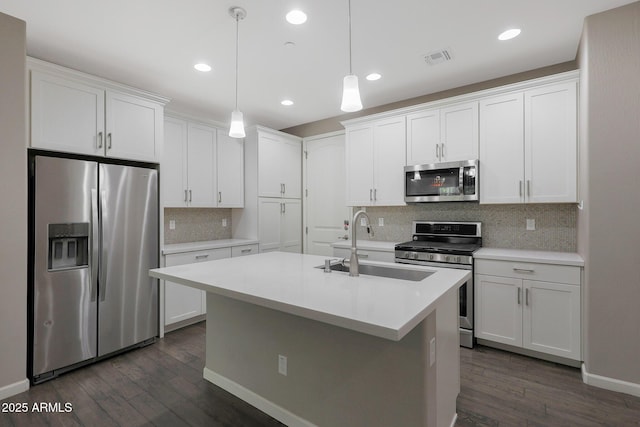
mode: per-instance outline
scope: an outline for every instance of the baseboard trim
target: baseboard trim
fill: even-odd
[[[206,380],[223,389],[267,414],[290,427],[316,427],[316,425],[296,415],[250,390],[219,374],[205,367],[203,371],[203,376]]]
[[[633,383],[608,377],[587,373],[585,364],[583,362],[581,369],[583,383],[608,390],[629,394],[635,396],[640,397],[640,384]]]
[[[15,383],[0,387],[0,400],[2,400],[18,394],[29,390],[29,379],[25,379]]]

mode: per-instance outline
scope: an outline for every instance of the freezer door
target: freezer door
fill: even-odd
[[[92,249],[97,239],[97,163],[52,157],[36,156],[34,172],[34,216],[32,225],[34,254],[33,269],[33,336],[33,353],[32,368],[34,377],[95,357],[97,350],[97,285],[96,281],[97,269],[92,267],[97,258]]]
[[[107,164],[99,164],[99,180],[101,215],[101,235],[99,293],[98,354],[102,356],[136,344],[158,335],[158,280],[149,277],[148,270],[158,267],[159,252],[158,233],[158,184],[157,171],[153,169]]]

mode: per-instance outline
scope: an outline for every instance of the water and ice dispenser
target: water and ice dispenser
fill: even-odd
[[[48,224],[49,245],[48,252],[48,270],[51,271],[87,267],[89,260],[89,223],[65,223],[61,224]]]

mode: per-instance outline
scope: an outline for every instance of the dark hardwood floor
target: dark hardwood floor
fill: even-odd
[[[0,426],[170,426],[283,426],[275,420],[201,378],[204,361],[204,322],[168,334],[156,343],[66,374],[3,401],[2,409],[8,409],[4,403],[27,403],[28,413],[0,413]],[[458,426],[640,426],[640,398],[591,387],[582,383],[579,370],[484,347],[472,350],[461,348],[461,392],[458,399]],[[65,402],[72,404],[72,411],[67,413],[32,412],[33,404],[43,403],[59,404],[63,411]]]

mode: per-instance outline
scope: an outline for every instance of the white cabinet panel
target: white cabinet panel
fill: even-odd
[[[229,137],[227,132],[222,130],[218,129],[217,134],[217,153],[216,157],[217,189],[217,207],[244,207],[244,140]]]
[[[441,161],[449,161],[472,160],[478,158],[478,102],[472,102],[453,105],[440,110],[441,124],[441,145],[440,156]]]
[[[105,97],[105,91],[101,88],[33,70],[31,74],[31,147],[91,155],[103,155],[104,151],[105,125],[104,119]]]
[[[215,197],[216,179],[215,171],[216,129],[211,127],[197,124],[189,123],[188,128],[188,200],[189,206],[196,207],[215,207],[217,198]]]
[[[524,176],[523,125],[524,121],[523,112],[523,93],[517,92],[480,101],[480,199],[481,203],[519,203],[524,201]]]
[[[302,251],[302,224],[301,199],[285,199],[283,203],[282,223],[281,228],[282,232],[281,243],[281,250],[286,252],[301,253]]]
[[[440,152],[440,109],[433,109],[407,115],[407,158],[406,165],[429,164],[440,162],[439,154]]]
[[[292,141],[273,134],[265,133],[259,133],[258,139],[259,149],[258,165],[259,173],[258,183],[260,197],[276,197],[297,198],[301,198],[301,162],[302,149],[300,141]]]
[[[302,249],[301,234],[302,223],[301,208],[301,201],[296,199],[259,198],[259,228],[260,252],[266,252],[278,250],[283,251],[300,253]]]
[[[406,125],[405,116],[399,116],[350,127],[346,127],[346,134],[347,206],[381,206],[404,205],[404,175],[403,170],[406,160]]]
[[[520,92],[516,92],[480,101],[480,119],[481,123],[480,144],[481,203],[534,203],[577,202],[577,136],[576,81],[560,83]]]
[[[538,203],[563,202],[577,202],[577,107],[576,82],[571,82],[525,91],[525,159],[527,160],[525,168],[525,179],[529,187],[527,191],[528,201]]]
[[[475,337],[516,346],[522,346],[522,299],[521,280],[517,279],[493,276],[476,275],[475,286],[476,293],[475,298],[476,316]]]
[[[164,123],[164,142],[163,155],[161,163],[162,183],[165,207],[184,207],[187,200],[186,188],[188,188],[187,165],[187,122],[167,117]]]
[[[134,90],[92,76],[33,60],[30,64],[31,92],[31,147],[73,153],[108,157],[149,162],[159,162],[161,144],[163,137],[163,104],[149,95],[148,98]]]
[[[196,317],[206,313],[206,293],[200,290],[166,281],[165,282],[165,325],[169,325]],[[227,258],[231,257],[231,248],[221,248],[194,252],[189,252],[165,255],[165,267],[189,264]]]
[[[162,140],[163,110],[159,105],[130,95],[114,91],[106,91],[106,156],[152,162],[157,160],[159,156],[159,144]]]
[[[528,263],[494,260],[476,260],[475,288],[476,306],[476,322],[475,337],[482,339],[577,361],[581,361],[581,307],[580,268],[573,266]],[[544,279],[534,281],[530,278]]]

